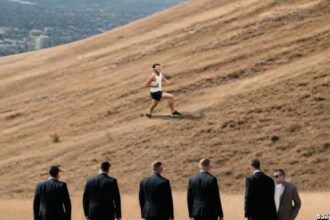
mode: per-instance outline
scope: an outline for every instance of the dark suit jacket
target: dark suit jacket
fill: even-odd
[[[278,219],[276,220],[294,220],[297,216],[301,206],[301,202],[297,189],[293,184],[285,182],[284,185],[284,191],[280,199],[280,204],[278,214]],[[294,204],[291,203],[295,202],[294,203]]]
[[[66,183],[58,181],[57,179],[50,179],[45,181],[38,184],[35,191],[34,204],[33,203],[34,211],[34,220],[71,220],[71,204],[69,195]]]
[[[188,205],[189,217],[197,217],[200,219],[204,219],[211,220],[216,219],[219,217],[223,217],[223,213],[221,201],[219,193],[219,189],[218,185],[217,178],[213,176],[207,172],[201,172],[196,175],[190,178],[189,180],[187,198]]]
[[[275,185],[273,180],[262,172],[257,172],[251,176],[246,179],[245,200],[245,217],[249,217],[253,220],[276,220],[276,209],[274,197],[275,189]]]
[[[116,178],[111,177],[104,173],[102,173],[89,179],[86,184],[83,196],[83,204],[84,212],[86,217],[92,220],[112,220],[116,218],[121,218],[121,202],[119,190]]]
[[[141,214],[142,218],[146,218],[147,219],[151,218],[160,219],[158,220],[173,218],[174,215],[173,210],[173,202],[171,188],[169,180],[165,178],[158,174],[152,174],[151,176],[144,179],[140,182],[139,197],[140,206],[141,210]]]

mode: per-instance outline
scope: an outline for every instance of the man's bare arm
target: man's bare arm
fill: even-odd
[[[147,80],[145,86],[146,87],[156,87],[159,85],[151,85],[151,84],[155,79],[154,75],[151,75]]]

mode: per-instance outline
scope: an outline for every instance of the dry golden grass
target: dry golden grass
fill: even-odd
[[[321,193],[301,193],[302,207],[297,220],[312,220],[316,219],[316,214],[327,214],[329,211],[329,199],[330,193],[326,192]],[[0,200],[0,220],[27,220],[32,219],[32,202],[27,200]],[[236,195],[222,194],[223,210],[224,208],[225,219],[234,219],[239,220],[244,219],[243,212],[243,195]],[[136,220],[141,219],[137,195],[122,195],[122,204],[123,220]],[[187,212],[186,199],[185,193],[174,193],[175,218],[178,220],[188,220]],[[72,199],[73,209],[72,220],[84,220],[83,212],[80,197],[76,197]]]
[[[330,0],[291,0],[191,0],[174,8],[100,35],[78,42],[36,52],[0,58],[0,198],[28,198],[32,196],[36,182],[47,178],[47,168],[53,164],[61,164],[64,170],[63,180],[67,182],[70,190],[80,191],[87,178],[96,172],[99,161],[109,159],[114,166],[110,173],[118,179],[122,192],[128,194],[134,191],[142,177],[149,175],[151,161],[158,160],[164,162],[166,173],[175,191],[185,190],[188,177],[198,171],[198,161],[203,157],[209,157],[214,165],[213,174],[218,177],[224,193],[233,193],[242,190],[250,159],[257,157],[262,161],[262,167],[268,175],[276,168],[284,168],[293,182],[305,191],[329,190],[330,150],[330,24]],[[174,93],[178,110],[193,116],[177,120],[163,116],[147,121],[139,115],[149,107],[151,101],[147,89],[143,87],[155,61],[163,64],[164,73],[170,76],[172,84],[163,90]],[[159,115],[170,114],[165,102],[154,113]]]

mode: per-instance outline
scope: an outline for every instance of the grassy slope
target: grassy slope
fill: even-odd
[[[299,1],[247,0],[241,1],[195,0],[104,34],[64,46],[0,59],[0,174],[1,178],[0,191],[2,197],[31,196],[36,182],[46,177],[47,166],[54,163],[60,163],[65,171],[62,178],[69,183],[70,190],[80,192],[87,176],[95,174],[99,160],[107,158],[113,162],[113,175],[118,177],[123,192],[136,191],[139,179],[149,173],[149,164],[157,159],[165,163],[165,175],[171,179],[173,188],[180,190],[185,189],[188,176],[196,172],[198,160],[202,157],[210,157],[214,163],[213,173],[219,177],[222,190],[227,192],[241,191],[248,171],[248,163],[251,158],[260,158],[266,171],[270,172],[279,166],[286,169],[291,180],[304,190],[321,190],[329,188],[328,178],[330,145],[330,101],[330,59],[328,55],[330,51],[330,7],[327,1]],[[176,95],[178,109],[193,116],[182,120],[170,120],[163,118],[144,120],[138,115],[147,109],[150,103],[148,92],[143,85],[153,62],[161,62],[165,72],[174,84],[164,89]],[[61,142],[56,144],[51,141],[50,134],[59,134]],[[157,110],[156,114],[168,114],[165,103]],[[277,142],[270,141],[274,135],[280,138]]]

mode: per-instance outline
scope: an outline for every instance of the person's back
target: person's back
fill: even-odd
[[[85,188],[83,196],[83,203],[85,215],[88,219],[93,220],[106,220],[121,219],[121,206],[120,195],[118,185],[116,179],[107,175],[107,173],[103,172],[98,175],[90,178],[87,182]]]
[[[256,205],[252,209],[256,211],[253,214],[253,216],[258,218],[259,219],[268,219],[264,216],[270,216],[275,213],[274,212],[274,195],[275,185],[272,179],[266,175],[262,172],[257,172],[256,174],[250,177],[251,178],[251,182],[253,182],[254,194],[252,197],[251,201],[252,205]]]
[[[276,215],[276,208],[274,198],[275,189],[275,185],[272,179],[263,173],[260,169],[260,160],[252,160],[251,165],[251,169],[252,175],[246,178],[246,182],[245,203],[245,217],[249,218],[252,220],[275,220],[277,216]]]
[[[216,220],[219,218],[223,219],[223,213],[221,201],[219,193],[219,189],[217,181],[217,178],[210,174],[208,171],[211,167],[209,159],[203,159],[200,163],[201,171],[197,175],[193,176],[189,179],[187,198],[188,202],[188,206],[189,216],[197,220]]]
[[[71,204],[69,195],[66,183],[61,182],[57,179],[52,177],[52,178],[40,183],[37,185],[34,200],[34,220],[71,220]]]
[[[169,180],[165,178],[160,175],[161,170],[159,173],[154,173],[149,177],[143,179],[140,183],[139,198],[141,213],[142,218],[154,220],[167,220],[172,219],[174,214],[173,211],[173,202],[170,184]],[[155,169],[160,169],[162,170],[160,162],[155,162]]]

